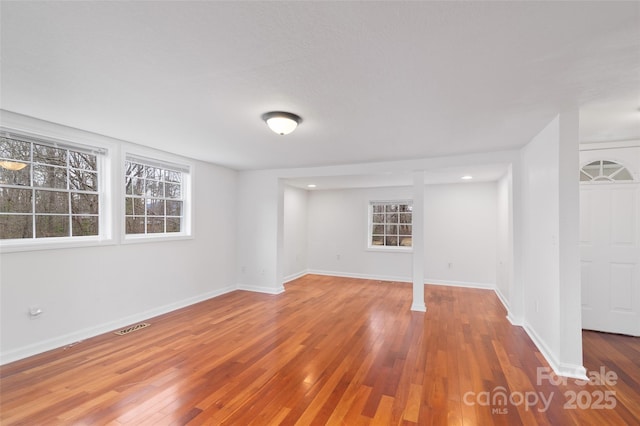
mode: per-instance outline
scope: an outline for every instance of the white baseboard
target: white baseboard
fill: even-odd
[[[287,283],[294,280],[302,277],[308,274],[309,272],[306,270],[300,272],[292,274],[286,277],[284,277],[283,282],[283,283]]]
[[[559,363],[555,357],[554,357],[542,338],[540,338],[532,327],[526,322],[523,327],[525,331],[544,357],[553,371],[559,376],[573,378],[583,380],[588,380],[584,366],[576,364]]]
[[[505,309],[509,312],[509,304],[506,298],[502,293],[499,288],[496,287],[494,290],[498,298],[501,302]]]
[[[0,365],[2,365],[51,350],[61,348],[74,343],[102,334],[142,321],[210,299],[232,291],[236,290],[236,286],[230,286],[219,289],[196,296],[148,310],[116,320],[104,323],[43,341],[0,353]]]
[[[239,284],[236,289],[241,290],[255,292],[268,294],[275,295],[283,293],[286,289],[281,285],[276,288],[271,287],[257,286]]]
[[[494,290],[497,286],[493,283],[482,283],[459,281],[452,281],[432,279],[425,279],[425,284],[447,286],[462,287],[469,288],[490,289]]]
[[[340,277],[361,279],[372,280],[384,281],[403,282],[411,283],[412,280],[410,276],[393,276],[379,275],[365,274],[345,272],[331,271],[315,270],[308,270],[307,273],[310,274]]]

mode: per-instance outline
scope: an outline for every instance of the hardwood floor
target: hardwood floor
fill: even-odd
[[[309,275],[286,285],[286,293],[276,296],[238,291],[149,320],[151,326],[124,336],[108,334],[0,367],[1,425],[27,424],[206,425],[324,425],[403,425],[632,424],[640,423],[640,339],[592,332],[584,332],[585,366],[589,371],[606,371],[608,385],[578,384],[569,378],[566,385],[537,374],[548,366],[524,331],[507,323],[505,311],[493,291],[433,286],[424,288],[428,313],[410,312],[412,285]]]

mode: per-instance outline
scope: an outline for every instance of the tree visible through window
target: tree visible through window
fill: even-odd
[[[125,222],[126,234],[165,234],[182,232],[184,227],[184,172],[168,165],[137,159],[128,159],[125,164]]]
[[[374,202],[370,203],[369,212],[370,210],[369,247],[412,247],[412,204],[409,202]]]
[[[33,141],[27,138],[12,135],[0,137],[0,239],[31,239],[35,238],[95,236],[99,235],[99,215],[100,195],[98,189],[98,159],[97,152],[80,148],[75,149],[71,146],[63,146],[45,141]]]

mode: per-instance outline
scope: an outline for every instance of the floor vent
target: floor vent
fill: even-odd
[[[140,329],[148,327],[151,324],[145,323],[140,323],[135,325],[134,325],[118,331],[114,332],[114,334],[119,335],[125,335]]]

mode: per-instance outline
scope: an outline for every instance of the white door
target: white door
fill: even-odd
[[[640,336],[640,184],[626,183],[604,183],[582,184],[580,205],[581,237],[582,314],[582,326],[586,329]]]

